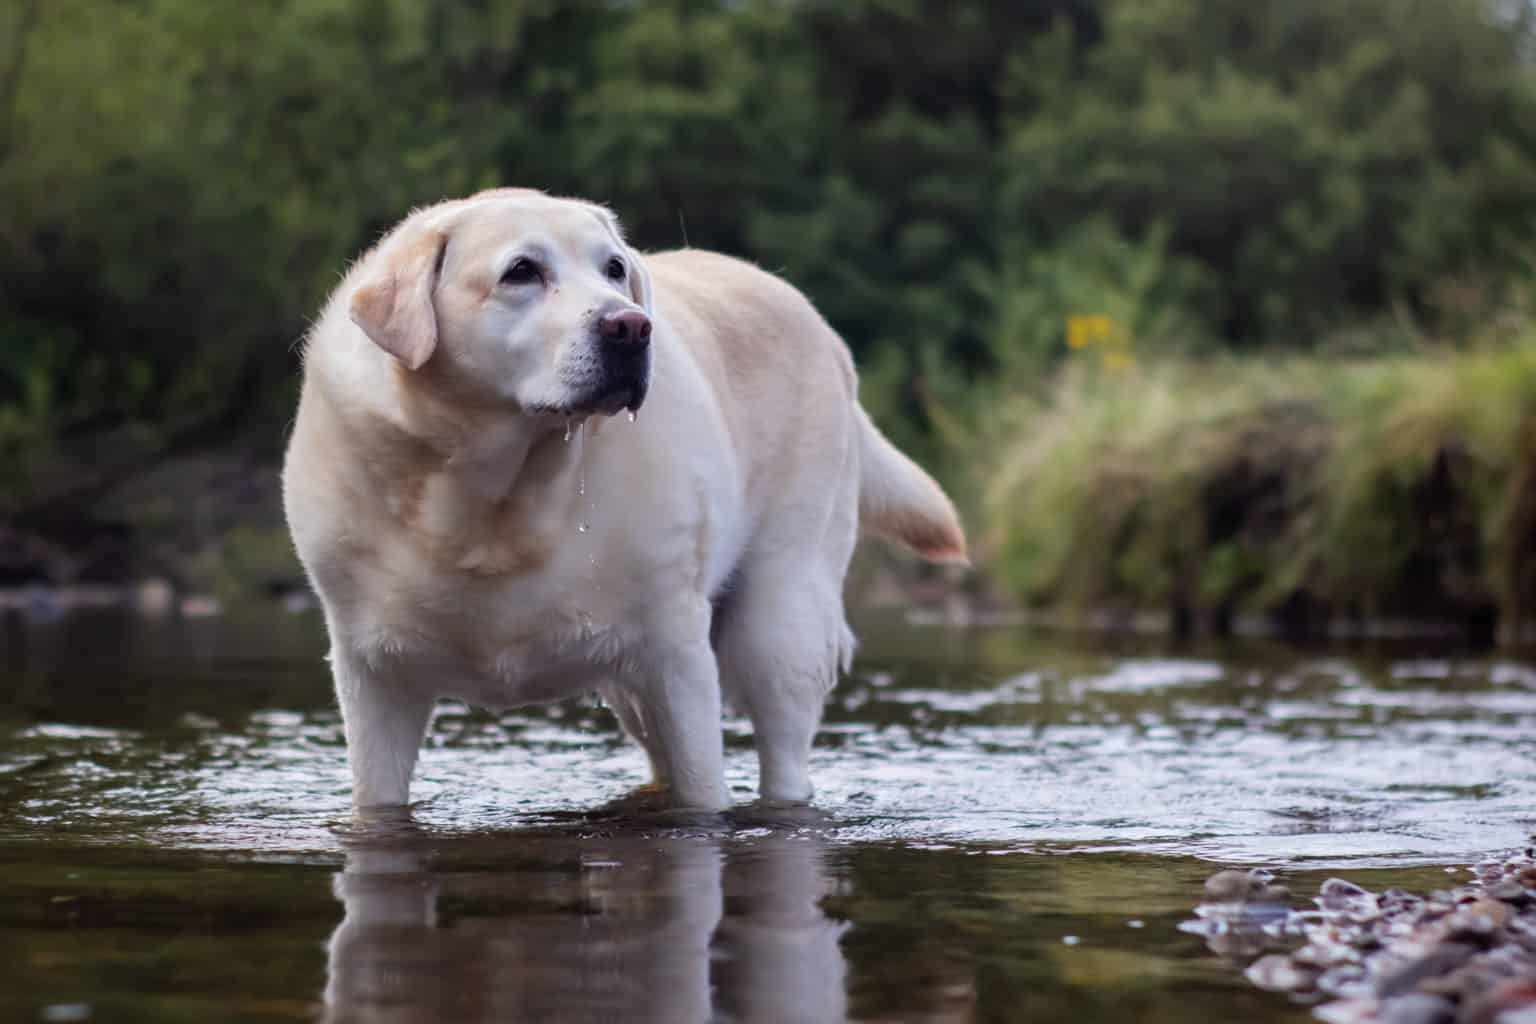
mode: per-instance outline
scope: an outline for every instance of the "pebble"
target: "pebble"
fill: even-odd
[[[1475,864],[1469,885],[1424,896],[1394,888],[1375,894],[1343,878],[1330,878],[1320,886],[1313,911],[1291,910],[1289,890],[1273,884],[1270,872],[1225,870],[1207,879],[1197,921],[1181,923],[1181,930],[1202,934],[1211,950],[1233,958],[1256,957],[1243,973],[1255,986],[1314,1004],[1314,1017],[1329,1024],[1536,1024],[1536,848]],[[1295,935],[1304,941],[1293,951],[1262,954]]]
[[[1479,899],[1459,908],[1447,921],[1447,926],[1454,932],[1468,936],[1483,937],[1490,936],[1504,926],[1513,914],[1511,907],[1502,901],[1503,897],[1495,895],[1494,898]]]
[[[1385,1024],[1453,1024],[1456,1013],[1454,1004],[1447,998],[1417,993],[1389,999],[1381,1003],[1377,1013],[1378,1019]]]
[[[1251,879],[1247,872],[1235,870],[1224,870],[1213,875],[1204,882],[1204,894],[1207,902],[1220,903],[1238,902],[1245,900],[1251,887]]]
[[[1482,1024],[1486,1021],[1492,1024],[1526,1024],[1526,1020],[1536,1021],[1536,978],[1528,976],[1502,980],[1468,1003],[1468,1018]]]
[[[1464,943],[1446,942],[1425,956],[1407,962],[1384,976],[1377,986],[1379,994],[1387,996],[1394,996],[1414,992],[1424,981],[1438,978],[1463,965],[1477,953],[1476,947]]]
[[[1273,877],[1271,872],[1260,870],[1249,871],[1227,870],[1211,876],[1204,885],[1206,903],[1220,904],[1227,903],[1289,904],[1290,894],[1288,888],[1268,884]]]
[[[1314,987],[1319,972],[1306,970],[1291,958],[1283,955],[1271,954],[1261,958],[1248,967],[1244,973],[1253,984],[1261,988],[1272,991],[1294,992]]]
[[[1487,889],[1488,896],[1494,899],[1511,903],[1524,904],[1532,901],[1532,894],[1523,882],[1515,878],[1508,878],[1494,884]]]
[[[1365,1021],[1375,1021],[1379,1019],[1377,1015],[1381,1005],[1379,1001],[1372,999],[1339,1000],[1319,1006],[1313,1011],[1313,1015],[1325,1024],[1354,1024]]]

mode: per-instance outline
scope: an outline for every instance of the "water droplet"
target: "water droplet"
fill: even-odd
[[[564,442],[569,443],[572,438],[572,430],[571,421],[568,419],[565,426],[564,439],[563,437]]]
[[[589,524],[585,522],[578,522],[577,527],[578,532],[584,533],[589,531]]]
[[[632,423],[636,422],[637,417],[637,413],[633,410],[628,410],[626,415],[629,422]]]

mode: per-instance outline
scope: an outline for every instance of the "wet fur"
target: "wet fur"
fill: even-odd
[[[690,250],[642,257],[625,244],[614,217],[600,206],[521,190],[498,190],[415,212],[358,262],[332,297],[306,344],[304,389],[284,471],[285,502],[295,544],[324,606],[357,805],[404,804],[418,748],[437,697],[455,697],[493,709],[599,691],[646,750],[674,805],[715,810],[725,804],[719,717],[723,697],[753,720],[765,798],[795,802],[811,797],[807,761],[824,697],[854,652],[840,593],[860,523],[940,560],[963,560],[966,545],[953,509],[937,485],[880,435],[857,404],[855,373],[845,345],[803,297],[784,282],[736,259]],[[643,309],[652,321],[650,394],[636,422],[607,422],[578,404],[602,365],[593,317],[611,309]],[[509,253],[532,245],[548,266],[539,290],[498,280]],[[608,280],[600,269],[617,252],[629,269],[624,282]]]

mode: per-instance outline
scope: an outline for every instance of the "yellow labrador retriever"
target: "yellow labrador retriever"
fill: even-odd
[[[602,206],[506,188],[413,212],[349,271],[307,338],[302,397],[284,468],[285,507],[297,550],[323,603],[357,806],[402,805],[436,698],[449,696],[492,709],[598,692],[649,755],[655,776],[677,808],[723,808],[721,695],[751,717],[759,759],[761,796],[778,802],[810,799],[807,760],[824,698],[853,651],[841,591],[859,525],[894,538],[933,560],[964,560],[965,540],[951,504],[937,485],[878,432],[856,401],[856,378],[846,346],[802,295],[783,281],[736,259],[693,249],[643,256],[624,243],[617,220]]]

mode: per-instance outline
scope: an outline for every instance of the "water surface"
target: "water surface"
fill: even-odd
[[[814,756],[820,816],[748,807],[755,770],[745,721],[727,721],[729,781],[743,805],[723,821],[664,824],[626,809],[622,799],[645,778],[645,760],[599,707],[575,703],[494,716],[445,705],[418,768],[413,821],[362,828],[348,823],[344,750],[314,617],[265,614],[186,623],[81,615],[45,626],[0,625],[0,943],[0,1014],[23,1020],[830,1020],[1305,1020],[1305,1010],[1249,988],[1231,963],[1179,929],[1206,875],[1223,865],[1271,866],[1300,894],[1340,871],[1370,886],[1445,884],[1445,870],[1527,841],[1536,805],[1536,671],[1521,661],[1418,648],[1307,651],[1251,646],[1173,652],[1145,642],[1098,646],[1014,630],[866,629],[857,671],[835,692]]]

